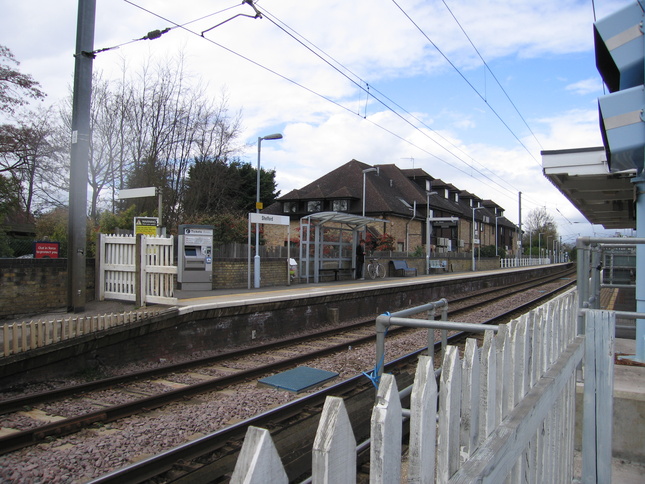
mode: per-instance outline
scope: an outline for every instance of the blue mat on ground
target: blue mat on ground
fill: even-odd
[[[338,376],[338,373],[302,366],[265,378],[258,380],[258,383],[297,393],[323,383]]]

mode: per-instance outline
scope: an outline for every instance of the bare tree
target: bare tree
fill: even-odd
[[[17,124],[0,126],[0,133],[0,171],[6,171],[19,185],[21,189],[20,197],[22,209],[30,216],[32,215],[34,199],[38,190],[37,185],[38,171],[50,159],[60,153],[63,148],[55,142],[54,134],[53,114],[51,109],[42,109],[34,112],[25,113],[17,117]]]
[[[90,216],[97,221],[102,208],[117,209],[116,191],[124,188],[157,187],[162,190],[164,205],[164,222],[171,227],[178,223],[183,213],[185,186],[189,168],[198,160],[224,159],[238,150],[235,143],[240,131],[240,115],[230,116],[225,95],[216,100],[209,97],[206,88],[186,74],[181,56],[177,60],[155,65],[143,65],[135,75],[124,65],[121,79],[106,81],[99,73],[94,76],[91,116],[91,132],[88,183],[91,188]],[[39,190],[40,199],[56,206],[60,193],[68,188],[69,157],[56,154],[42,161],[40,166],[41,172]],[[59,128],[54,132],[55,144],[64,144],[68,153],[71,128],[71,102],[69,98],[61,109]],[[157,210],[157,200],[134,200],[138,213],[152,214]]]
[[[544,241],[541,247],[546,247],[547,240],[556,238],[558,233],[556,224],[553,215],[549,213],[545,207],[540,207],[530,211],[525,221],[523,243],[524,247],[534,246],[538,246],[539,241]]]

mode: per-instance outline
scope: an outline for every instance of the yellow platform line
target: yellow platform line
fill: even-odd
[[[618,294],[619,289],[618,288],[614,288],[608,304],[607,310],[614,310],[615,305]]]

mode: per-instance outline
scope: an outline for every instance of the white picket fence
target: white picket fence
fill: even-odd
[[[4,324],[0,333],[2,353],[0,356],[4,357],[61,342],[69,339],[118,326],[124,325],[152,317],[160,313],[163,309],[152,309],[154,310],[134,311],[115,314],[116,313],[83,317],[71,317],[52,320],[36,320]]]
[[[481,349],[474,339],[468,340],[462,361],[456,347],[448,347],[444,358],[439,392],[437,388],[433,363],[429,357],[420,357],[411,396],[410,412],[402,410],[395,378],[387,374],[382,375],[371,420],[370,483],[424,482],[457,483],[486,482],[571,482],[573,475],[573,457],[575,410],[575,371],[584,354],[584,336],[576,336],[577,294],[573,290],[508,324],[500,326],[497,334],[487,330]],[[343,400],[336,397],[327,397],[312,451],[312,483],[337,483],[356,482],[356,445]],[[268,431],[257,428],[249,428],[231,482],[252,484],[289,482]],[[404,414],[410,418],[407,476],[401,474],[401,439]]]
[[[174,296],[174,279],[178,269],[174,264],[174,237],[169,238],[153,236],[140,236],[141,243],[139,265],[140,274],[137,274],[137,237],[129,235],[111,235],[101,234],[100,238],[99,259],[99,300],[112,299],[131,301],[137,301],[137,288],[140,292],[140,304],[153,303],[171,305],[176,304],[177,300]]]
[[[510,257],[512,258],[500,258],[500,268],[507,268],[522,267],[538,265],[546,265],[551,264],[551,260],[548,258],[539,258],[535,257],[533,258],[523,257],[519,259]]]

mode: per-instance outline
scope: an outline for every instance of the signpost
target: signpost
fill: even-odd
[[[153,236],[157,235],[157,228],[159,224],[159,219],[156,217],[134,217],[134,232],[135,236],[140,234],[149,236]]]
[[[162,219],[162,195],[161,191],[154,187],[142,187],[144,188],[120,189],[118,199],[122,200],[125,199],[138,198],[153,197],[158,194],[158,217],[156,219],[155,229],[153,233],[148,229],[144,229],[147,231],[141,232],[137,232],[137,218],[135,218],[135,230],[134,228],[135,235],[138,233],[142,233],[145,235],[160,235]],[[143,219],[154,219],[151,217],[137,217]],[[142,226],[150,226],[145,223],[141,223]],[[158,226],[159,232],[157,229]]]
[[[251,289],[251,227],[253,223],[258,224],[287,225],[287,246],[288,250],[287,259],[287,284],[290,285],[289,269],[290,249],[290,217],[288,216],[261,214],[262,213],[249,213],[248,234],[248,288]],[[260,288],[260,263],[259,248],[256,246],[256,254],[254,260],[254,288]]]

